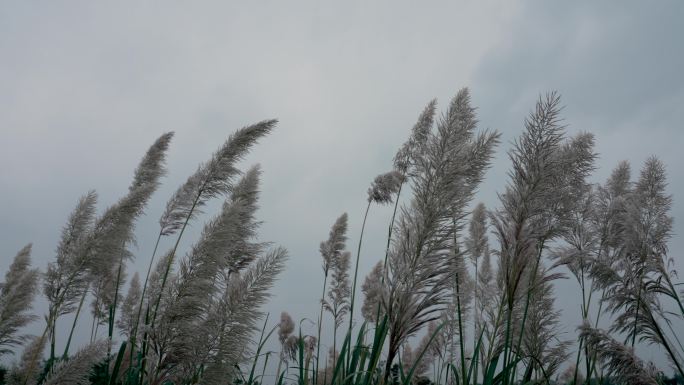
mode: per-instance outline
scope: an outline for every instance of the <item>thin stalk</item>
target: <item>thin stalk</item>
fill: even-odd
[[[158,310],[161,299],[170,270],[173,263],[173,260],[183,234],[202,193],[202,189],[201,188],[191,207],[180,231],[173,248],[170,254],[160,287],[160,291],[156,298],[154,308],[150,322],[150,328],[154,328],[155,323]],[[147,342],[148,336],[147,331],[144,336],[141,369],[140,367],[141,378],[141,382],[144,375],[146,364]]]
[[[634,348],[635,343],[636,339],[638,322],[639,312],[641,301],[641,291],[643,284],[644,273],[643,270],[643,260],[641,270],[639,276],[638,285],[639,285],[637,293],[637,304],[635,316],[634,321],[634,326],[632,336],[632,348]]]
[[[50,344],[50,353],[49,362],[53,362],[55,357],[56,334],[55,332],[56,330],[56,318],[51,327]]]
[[[276,378],[277,380],[280,376],[280,372],[283,360],[283,347],[281,343],[281,351],[279,355],[279,361],[276,372]]]
[[[458,323],[459,341],[461,368],[462,381],[464,385],[468,385],[466,383],[465,354],[463,333],[461,308],[460,299],[460,285],[458,271],[455,271],[455,287],[456,291],[457,313]],[[454,241],[455,257],[458,258],[457,242],[456,227],[456,219],[452,218],[454,237]]]
[[[77,323],[80,312],[88,291],[88,287],[86,287],[83,292],[74,319],[66,344],[64,352],[62,358],[67,360],[68,356],[68,353],[73,334]]]
[[[155,301],[154,311],[152,312],[151,327],[153,328],[155,323],[158,310],[161,299],[168,277],[171,267],[173,264],[173,260],[181,239],[184,232],[190,219],[192,214],[201,194],[198,194],[198,196],[195,200],[186,218],[177,238],[169,258],[163,277],[160,287],[160,291]]]
[[[23,382],[23,385],[27,385],[29,380],[30,374],[33,370],[37,361],[38,355],[43,352],[42,348],[39,352],[38,350],[33,354],[26,371],[26,375]],[[53,317],[52,314],[48,317],[48,321],[46,327],[43,332],[39,340],[39,345],[43,346],[47,334],[50,329],[50,324]]]
[[[148,268],[145,280],[143,286],[137,315],[133,329],[131,332],[131,336],[130,340],[131,344],[130,355],[131,363],[132,361],[134,352],[137,340],[137,332],[144,302],[146,291],[154,260],[160,241],[162,237],[162,232],[160,229],[153,251]]]
[[[479,293],[478,264],[478,260],[479,259],[475,258],[475,310],[478,316],[474,330],[475,334],[478,334],[477,331],[478,328],[482,329],[481,325],[482,313],[480,312],[479,299]],[[478,355],[477,348],[478,342],[473,339],[473,344],[474,348],[473,353],[473,359],[475,362],[475,367],[474,372],[475,374],[474,378],[473,385],[477,385],[478,373],[478,368],[477,368],[479,361],[477,355]]]
[[[461,319],[461,293],[459,287],[458,277],[458,273],[456,273],[456,302],[458,317],[458,344],[461,350],[461,376],[463,380],[464,385],[466,380],[465,363],[465,350],[463,344],[463,323]]]
[[[318,375],[319,367],[320,350],[321,340],[321,332],[322,328],[323,312],[324,308],[323,303],[325,296],[327,282],[328,272],[328,268],[326,268],[324,276],[323,291],[321,297],[321,303],[318,323],[317,340],[316,358],[315,371],[313,377],[314,384],[316,384]]]
[[[265,373],[269,357],[270,357],[271,352],[269,351],[270,352],[266,353],[265,360],[262,370],[261,376],[260,377],[262,383],[265,377]],[[247,385],[251,385],[251,382],[250,384]]]
[[[388,229],[387,243],[386,248],[386,252],[385,257],[383,263],[383,273],[381,279],[381,283],[380,287],[384,289],[385,277],[385,271],[389,255],[394,224],[399,203],[399,200],[403,185],[401,182],[398,189],[392,216]],[[380,317],[381,301],[378,301],[377,311],[375,320],[379,322]]]
[[[606,296],[606,291],[607,290],[603,289],[602,294],[601,300],[600,300],[598,309],[595,322],[594,328],[598,328],[598,324],[599,322],[602,309]],[[588,373],[587,378],[590,379],[596,369],[597,353],[596,355],[596,351],[592,356],[590,368],[590,372]],[[575,382],[576,382],[577,370],[576,368],[575,378]]]
[[[504,349],[503,351],[504,355],[504,359],[503,363],[504,367],[504,371],[508,371],[507,361],[508,363],[509,349],[509,343],[510,335],[511,321],[513,308],[510,304],[507,308],[508,312],[507,313],[507,318],[505,334]],[[504,373],[504,385],[508,385],[509,377],[507,373]]]
[[[93,318],[93,319],[91,327],[91,333],[90,342],[92,343],[94,340],[96,332],[96,324],[99,324],[99,317],[96,313]],[[96,310],[99,305],[99,297],[100,296],[96,295],[95,301],[95,306]]]
[[[519,355],[522,342],[530,302],[536,279],[538,269],[544,247],[544,240],[542,239],[538,247],[538,252],[531,278],[528,288],[521,326],[520,327],[520,332],[517,344],[516,349]],[[516,368],[514,368],[511,375],[514,381],[516,373]],[[509,362],[504,361],[508,367]],[[509,356],[509,359],[512,359],[512,356]]]
[[[675,354],[674,353],[666,339],[652,313],[648,312],[649,317],[659,338],[662,342],[663,347],[665,348],[672,361],[675,365],[680,375],[684,377],[684,371],[680,365]]]
[[[111,353],[111,347],[112,343],[116,311],[119,293],[119,289],[121,282],[121,276],[123,265],[123,261],[124,253],[122,252],[120,259],[119,264],[116,281],[115,291],[113,304],[110,306],[108,330],[108,339],[109,341],[107,349],[108,349],[107,358]]]
[[[356,260],[354,276],[352,290],[351,295],[350,306],[349,325],[348,332],[349,336],[351,336],[353,324],[353,317],[354,309],[355,295],[358,273],[358,269],[360,257],[363,235],[365,228],[367,218],[372,201],[369,200],[366,208],[363,221],[359,240],[358,244]],[[351,349],[349,345],[347,347],[347,354],[346,360],[348,366],[349,363],[349,356]]]

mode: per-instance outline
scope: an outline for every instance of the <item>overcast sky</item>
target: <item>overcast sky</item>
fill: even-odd
[[[349,250],[356,248],[368,184],[375,175],[389,170],[394,152],[406,138],[420,111],[431,98],[438,98],[440,110],[461,87],[470,87],[481,125],[503,133],[503,143],[477,199],[496,208],[496,193],[503,190],[509,165],[505,154],[539,94],[555,89],[561,93],[568,132],[589,131],[595,133],[600,166],[592,180],[603,181],[620,159],[631,161],[635,175],[648,155],[658,155],[667,165],[674,202],[675,234],[669,246],[680,271],[684,266],[678,254],[684,247],[681,222],[684,217],[684,178],[679,165],[684,139],[684,22],[684,2],[663,0],[655,2],[538,1],[532,2],[494,1],[365,1],[139,2],[0,2],[0,271],[4,272],[18,249],[32,241],[34,263],[42,268],[52,259],[62,225],[81,194],[92,188],[100,193],[100,211],[124,194],[136,164],[152,142],[165,131],[176,131],[168,157],[169,173],[137,228],[136,268],[142,272],[149,259],[158,228],[156,222],[169,195],[237,128],[269,117],[281,120],[273,134],[263,140],[243,164],[261,163],[263,172],[261,208],[262,238],[288,248],[292,258],[274,290],[275,296],[268,308],[274,320],[283,309],[291,312],[296,319],[315,317],[322,278],[318,248],[336,217],[346,210],[350,217]],[[389,208],[372,208],[360,268],[363,275],[383,256]],[[575,338],[579,306],[576,283],[569,280],[558,285],[568,338]],[[664,360],[659,351],[643,350],[644,359]],[[197,221],[185,245],[202,229]]]

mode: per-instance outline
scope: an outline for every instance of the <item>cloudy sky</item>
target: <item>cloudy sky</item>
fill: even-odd
[[[684,43],[684,2],[663,0],[656,2],[443,1],[370,1],[134,2],[0,2],[0,268],[4,272],[13,256],[25,243],[34,242],[34,262],[42,268],[53,258],[60,229],[79,196],[91,188],[99,191],[101,210],[125,193],[134,168],[147,147],[164,131],[177,132],[169,154],[169,174],[138,226],[137,270],[142,270],[149,260],[160,213],[171,192],[238,127],[267,118],[279,118],[278,129],[261,143],[243,164],[261,163],[264,172],[261,199],[262,238],[287,247],[292,257],[267,310],[275,315],[286,309],[296,318],[315,318],[322,276],[318,248],[336,217],[347,211],[350,217],[350,250],[356,247],[365,201],[365,191],[374,176],[391,168],[391,159],[425,104],[435,97],[443,107],[461,87],[470,87],[482,127],[501,131],[504,141],[477,199],[496,208],[496,193],[504,188],[508,165],[506,152],[539,94],[556,89],[563,95],[564,116],[569,132],[594,132],[601,163],[593,179],[601,182],[621,159],[631,160],[635,172],[649,155],[657,155],[667,164],[674,201],[675,235],[669,246],[680,270],[679,250],[684,249],[684,177],[679,167],[684,139]],[[382,258],[389,208],[372,208],[362,258],[361,273]],[[575,284],[569,280],[558,285],[569,339],[579,319]],[[659,361],[665,357],[657,350],[644,349],[643,357]],[[202,228],[197,222],[187,241]]]

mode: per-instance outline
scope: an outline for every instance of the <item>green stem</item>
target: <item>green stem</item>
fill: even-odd
[[[86,287],[83,292],[74,319],[66,344],[64,352],[62,358],[67,360],[68,356],[68,353],[73,334],[80,314],[81,309],[88,292],[88,287]]]
[[[138,310],[137,315],[134,326],[131,332],[130,342],[131,344],[130,355],[130,359],[132,363],[135,348],[137,343],[137,332],[144,302],[147,287],[153,264],[154,259],[162,236],[162,232],[160,231],[157,238],[150,261],[147,272],[145,280],[143,286]]]
[[[650,311],[648,314],[656,332],[663,346],[666,350],[670,356],[671,360],[675,365],[680,375],[684,377],[684,371],[680,365],[678,361],[676,356],[672,350],[653,315]]]
[[[528,313],[529,305],[531,301],[532,292],[534,291],[534,286],[536,282],[537,273],[545,242],[542,238],[539,242],[537,257],[535,263],[534,269],[531,273],[532,275],[528,287],[523,315],[518,341],[516,347],[517,354],[519,354],[521,346],[524,333],[524,330]],[[511,373],[512,379],[512,383],[514,379],[516,374],[516,368],[513,368],[513,370]],[[512,353],[509,357],[509,359],[513,360]],[[510,363],[505,360],[505,364],[508,366]]]
[[[394,224],[399,203],[399,200],[403,185],[403,183],[399,185],[396,197],[392,217],[388,229],[388,234],[387,238],[386,251],[383,263],[383,270],[380,287],[384,289],[385,280],[385,276],[386,268],[390,250],[392,236]],[[381,305],[382,301],[378,301],[377,307],[376,318],[376,323],[380,321]]]
[[[459,275],[458,268],[456,268],[454,274],[455,272],[455,285],[457,309],[458,328],[459,338],[460,359],[461,363],[461,369],[462,383],[465,385],[469,385],[466,383],[465,354],[462,322],[462,318],[460,300],[460,288]],[[453,231],[454,241],[454,258],[459,258],[460,253],[458,249],[457,238],[457,234],[456,219],[452,218]]]
[[[365,212],[358,244],[356,260],[354,276],[352,290],[351,295],[350,306],[349,325],[348,332],[350,339],[352,334],[354,308],[355,296],[358,273],[359,262],[364,230],[365,228],[367,218],[372,201],[369,199]],[[346,360],[348,366],[350,358],[349,357],[351,349],[350,344],[347,345]]]
[[[119,293],[119,289],[121,281],[121,277],[123,265],[124,252],[123,250],[120,258],[116,281],[113,305],[110,306],[108,329],[108,341],[109,339],[108,348],[108,352],[107,356],[111,355],[111,348],[113,336],[115,317],[117,306]]]
[[[202,193],[202,188],[195,199],[181,228],[173,248],[169,256],[168,260],[158,294],[155,300],[154,308],[151,319],[146,320],[146,326],[149,321],[152,330],[154,327],[158,310],[171,267],[173,264],[173,260],[183,234],[187,226]],[[148,334],[146,331],[144,337],[141,368],[140,367],[141,383],[145,372]],[[162,358],[160,354],[160,361]]]
[[[318,376],[319,366],[320,350],[323,313],[324,308],[323,303],[325,296],[327,282],[328,272],[328,265],[324,272],[324,276],[323,291],[321,297],[321,303],[318,324],[317,344],[316,355],[316,362],[315,371],[313,375],[313,381],[316,385]]]

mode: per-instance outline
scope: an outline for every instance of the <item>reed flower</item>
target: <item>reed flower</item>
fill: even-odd
[[[283,344],[292,333],[294,331],[295,325],[293,321],[291,316],[286,312],[281,312],[281,319],[278,328],[278,334],[280,343]]]
[[[393,202],[393,195],[396,194],[404,180],[402,174],[395,170],[384,174],[378,175],[372,183],[370,188],[368,190],[368,201],[380,204],[388,204]]]
[[[130,338],[134,327],[138,324],[137,316],[138,316],[137,308],[141,298],[141,287],[138,273],[136,272],[133,276],[130,282],[129,289],[121,305],[120,314],[116,324],[122,334]]]
[[[410,204],[402,209],[396,225],[396,238],[389,255],[387,276],[388,294],[382,299],[389,318],[390,327],[389,346],[385,375],[389,375],[392,362],[403,342],[430,321],[437,319],[447,303],[449,286],[453,279],[453,270],[449,262],[449,255],[457,246],[456,238],[464,215],[463,210],[470,200],[488,165],[494,147],[498,141],[498,134],[485,132],[475,136],[476,120],[467,89],[463,89],[454,97],[446,113],[437,124],[436,132],[432,132],[431,119],[425,119],[431,125],[424,132],[428,133],[420,151],[411,151],[411,179],[413,194]],[[431,103],[426,110],[428,116],[435,106]]]
[[[171,235],[183,228],[186,223],[196,217],[209,199],[229,193],[234,178],[240,173],[235,164],[242,159],[257,140],[270,132],[278,121],[275,120],[266,120],[250,126],[245,127],[232,134],[224,144],[215,152],[210,160],[199,166],[198,170],[178,189],[167,204],[166,209],[160,219],[161,235]]]
[[[419,116],[418,120],[412,129],[409,139],[405,142],[397,153],[394,158],[394,169],[404,176],[408,174],[413,164],[421,155],[424,150],[430,137],[434,122],[434,117],[436,109],[437,101],[433,99],[428,104]]]
[[[596,353],[600,361],[605,364],[608,371],[607,374],[614,377],[616,382],[632,385],[654,385],[658,383],[656,379],[657,374],[650,365],[645,364],[642,360],[637,357],[633,349],[629,348],[615,340],[604,331],[590,327],[586,323],[579,328],[580,332],[580,337],[584,340],[591,351]]]
[[[343,213],[334,223],[330,231],[328,239],[320,244],[320,252],[323,259],[323,270],[325,275],[327,275],[331,267],[334,266],[335,260],[339,258],[346,245],[347,235],[346,237],[348,217],[346,213]]]
[[[49,263],[44,277],[43,292],[50,304],[50,315],[59,316],[73,312],[79,300],[89,283],[89,277],[87,268],[89,263],[88,247],[92,234],[92,227],[94,219],[97,196],[94,191],[90,191],[80,198],[62,231],[60,242],[57,248],[55,261]]]
[[[135,241],[134,232],[136,219],[143,214],[145,206],[160,184],[160,179],[165,173],[165,157],[174,133],[166,133],[157,139],[149,149],[137,167],[127,195],[120,199],[117,203],[110,207],[95,221],[92,242],[92,255],[89,270],[93,284],[93,291],[95,298],[93,305],[93,313],[96,318],[105,321],[110,308],[116,309],[120,286],[125,279],[125,262],[132,259],[132,255],[127,249],[127,245]]]
[[[272,286],[278,275],[284,268],[288,255],[286,250],[282,248],[276,248],[267,252],[240,275],[239,279],[232,280],[221,298],[208,317],[206,324],[217,339],[211,351],[211,355],[205,366],[202,382],[208,384],[224,384],[236,375],[235,366],[243,362],[250,352],[246,349],[236,349],[236,347],[247,347],[252,333],[257,330],[256,323],[262,315],[259,309],[271,295],[267,292]]]
[[[41,375],[42,368],[34,363],[37,357],[44,351],[46,342],[45,338],[33,336],[29,339],[25,345],[21,358],[17,363],[15,363],[9,371],[6,381],[7,385],[36,385],[38,382]]]
[[[99,340],[82,348],[74,355],[68,359],[58,362],[50,371],[45,378],[44,385],[86,385],[91,384],[91,376],[94,365],[104,359],[107,352],[107,341],[103,340]]]
[[[29,337],[17,333],[37,317],[30,314],[31,304],[35,296],[38,284],[39,273],[37,269],[31,269],[30,262],[31,244],[28,244],[18,252],[5,275],[4,282],[0,283],[0,356],[12,352],[12,348],[22,344]]]
[[[379,261],[367,276],[362,285],[362,291],[364,294],[364,300],[361,311],[365,321],[377,323],[378,312],[380,312],[380,316],[384,315],[384,311],[380,307],[383,294],[383,270],[384,270],[382,261]]]

